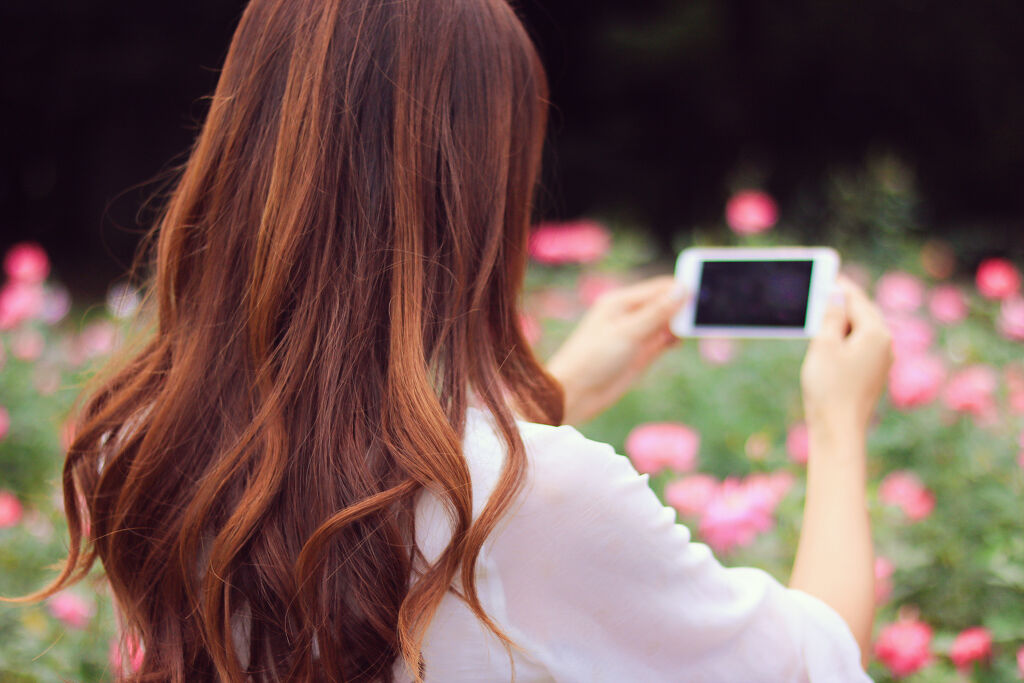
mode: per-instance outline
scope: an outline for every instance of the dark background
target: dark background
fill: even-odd
[[[968,237],[980,249],[1024,256],[1024,3],[1014,0],[933,3],[926,0],[752,0],[692,1],[523,0],[517,4],[548,65],[554,106],[542,204],[543,215],[557,219],[589,214],[643,226],[668,246],[672,237],[702,223],[720,221],[725,198],[739,186],[759,185],[779,198],[784,218],[812,202],[833,169],[862,164],[869,154],[894,153],[913,170],[922,196],[920,222],[937,235]],[[57,274],[79,297],[98,296],[127,266],[149,214],[138,209],[158,187],[150,182],[181,159],[197,130],[243,2],[223,0],[144,2],[137,0],[5,0],[0,7],[0,135],[4,153],[0,165],[0,249],[22,239],[39,240],[52,254]]]

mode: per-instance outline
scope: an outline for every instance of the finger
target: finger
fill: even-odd
[[[850,323],[853,331],[868,329],[884,325],[884,320],[880,311],[867,295],[864,290],[850,280],[844,278],[838,281],[847,298],[847,307]]]
[[[664,292],[670,292],[674,286],[675,280],[672,276],[666,275],[652,278],[630,285],[622,287],[607,294],[606,299],[615,306],[624,309],[631,309],[657,298]]]
[[[628,316],[628,322],[641,336],[646,337],[657,334],[667,329],[671,320],[692,297],[690,293],[676,288],[674,284],[670,287],[658,293],[657,297],[644,302],[636,307]]]
[[[837,288],[831,295],[815,339],[819,341],[840,341],[845,337],[848,324],[848,311],[845,296],[843,290]]]

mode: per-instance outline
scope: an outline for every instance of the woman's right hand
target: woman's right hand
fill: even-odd
[[[893,356],[891,338],[887,325],[879,309],[856,284],[841,276],[837,282],[838,297],[834,295],[825,313],[819,333],[810,343],[802,366],[801,377],[805,414],[809,429],[834,436],[865,431],[875,406],[885,387]]]

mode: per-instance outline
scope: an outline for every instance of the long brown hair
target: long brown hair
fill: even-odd
[[[127,681],[388,680],[399,656],[418,679],[431,664],[420,656],[425,630],[445,593],[453,590],[508,647],[510,642],[485,613],[475,591],[474,566],[483,543],[516,496],[524,479],[525,455],[512,410],[533,422],[561,422],[562,390],[535,359],[518,325],[518,300],[526,263],[525,248],[546,123],[547,85],[535,48],[506,0],[251,0],[235,33],[203,128],[139,259],[147,267],[146,300],[154,320],[151,336],[90,391],[77,418],[62,477],[71,544],[63,572],[36,600],[80,579],[99,557],[122,615],[126,639],[139,639],[146,651],[139,672],[121,674]],[[509,450],[499,483],[479,517],[472,517],[470,476],[461,449],[470,397],[493,414]],[[453,536],[438,560],[429,565],[415,546],[414,504],[424,489],[440,497],[450,514]],[[248,634],[240,653],[232,633],[241,619]]]

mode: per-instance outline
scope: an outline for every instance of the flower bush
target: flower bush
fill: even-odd
[[[877,621],[869,673],[878,681],[1013,681],[1024,672],[1024,310],[1019,264],[1010,258],[958,263],[959,250],[916,233],[906,182],[884,165],[875,183],[835,192],[828,242],[842,251],[846,273],[866,285],[882,306],[893,330],[896,359],[869,437],[869,501],[875,540]],[[579,428],[589,437],[610,443],[650,477],[650,485],[694,533],[728,565],[756,565],[787,581],[798,538],[808,447],[797,378],[806,344],[796,341],[686,340],[662,356],[630,393],[603,415]],[[11,250],[4,258],[4,283],[0,291],[0,595],[11,596],[39,589],[67,547],[57,483],[67,438],[66,416],[92,366],[120,344],[123,318],[138,306],[138,293],[122,283],[113,287],[104,305],[71,310],[71,297],[55,280],[44,251],[29,243]],[[588,306],[607,289],[672,268],[637,231],[587,220],[540,225],[530,242],[532,256],[521,324],[542,358],[550,356]],[[121,642],[116,635],[109,597],[99,569],[85,582],[35,605],[0,604],[0,681],[108,681],[117,669],[138,666],[141,644]],[[773,245],[805,242],[799,225],[788,223],[768,194],[748,189],[732,199],[720,225],[701,227],[681,243]],[[858,230],[871,230],[876,240],[851,239]]]

